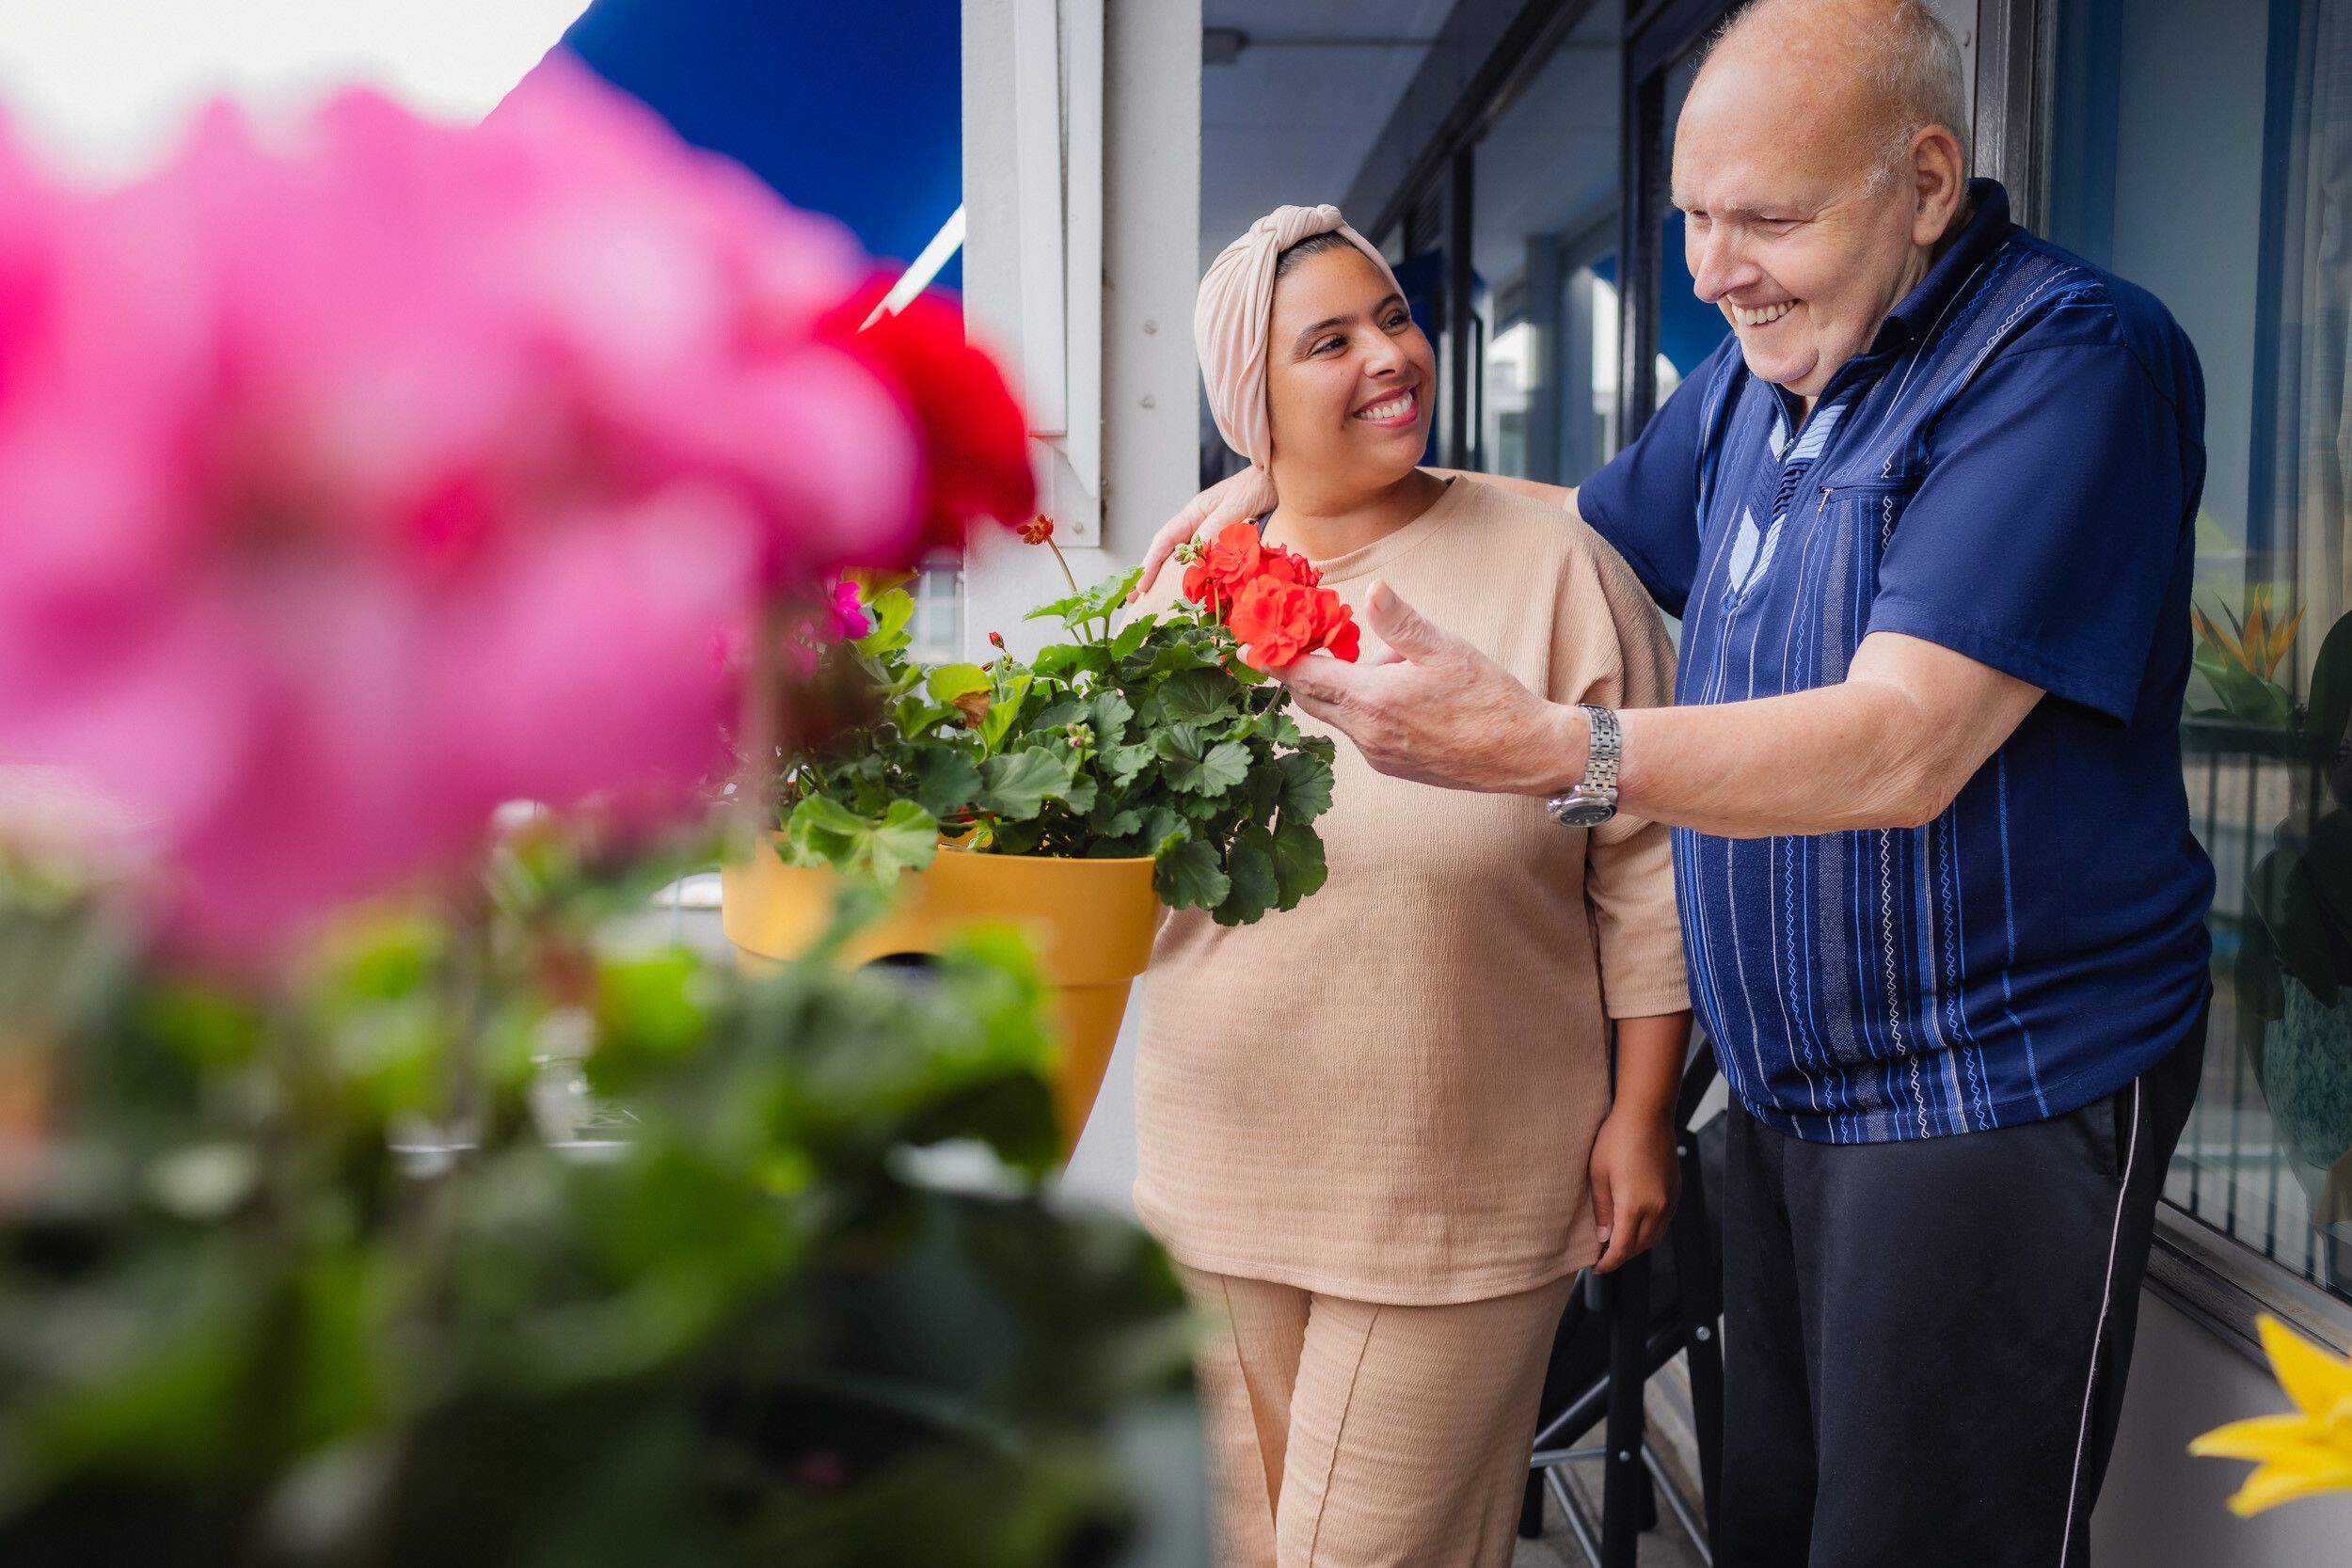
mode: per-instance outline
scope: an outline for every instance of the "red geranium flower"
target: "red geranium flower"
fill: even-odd
[[[1240,592],[1225,623],[1236,638],[1255,652],[1258,663],[1283,666],[1320,649],[1343,660],[1355,661],[1359,652],[1359,630],[1349,609],[1333,590],[1287,582],[1268,574],[1252,578]]]
[[[1232,604],[1243,588],[1260,574],[1266,554],[1254,525],[1247,521],[1231,524],[1209,541],[1199,560],[1187,568],[1182,587],[1183,596],[1218,615]]]
[[[826,318],[818,329],[898,394],[918,430],[920,450],[927,455],[920,538],[905,559],[915,560],[933,547],[961,547],[966,528],[983,517],[1009,524],[1032,513],[1036,499],[1024,416],[994,360],[967,341],[960,310],[943,300],[926,294],[860,328],[892,282],[878,277]]]
[[[1017,527],[1016,531],[1023,542],[1032,545],[1049,543],[1054,536],[1055,525],[1050,516],[1040,512],[1027,522]]]

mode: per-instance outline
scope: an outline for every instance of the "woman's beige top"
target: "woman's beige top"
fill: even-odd
[[[1318,822],[1330,870],[1327,885],[1294,910],[1230,929],[1191,910],[1165,920],[1143,989],[1136,1087],[1139,1149],[1136,1204],[1145,1225],[1184,1264],[1365,1301],[1406,1305],[1458,1303],[1522,1291],[1589,1264],[1599,1251],[1587,1189],[1588,1157],[1609,1101],[1603,1018],[1676,1013],[1688,1006],[1667,831],[1623,816],[1593,832],[1553,824],[1538,799],[1452,791],[1377,775],[1342,737],[1331,808]],[[1377,578],[1549,699],[1640,708],[1670,702],[1674,657],[1658,612],[1629,567],[1583,524],[1560,510],[1459,479],[1428,512],[1394,534],[1318,565],[1362,618],[1364,591]],[[1171,567],[1146,605],[1165,609],[1182,575]],[[1302,729],[1331,733],[1301,713]]]

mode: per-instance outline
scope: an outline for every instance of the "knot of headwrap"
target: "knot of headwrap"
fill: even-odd
[[[1231,447],[1262,469],[1270,464],[1271,441],[1266,388],[1271,308],[1277,260],[1283,250],[1314,235],[1337,232],[1369,259],[1393,290],[1397,287],[1393,273],[1379,251],[1345,223],[1338,208],[1327,205],[1280,207],[1261,219],[1220,253],[1202,278],[1197,300],[1195,325],[1196,343],[1210,407],[1219,432]]]

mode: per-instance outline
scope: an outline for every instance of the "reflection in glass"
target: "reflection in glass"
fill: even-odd
[[[2352,703],[2352,594],[2347,594],[2344,455],[2352,436],[2345,368],[2352,346],[2352,260],[2338,238],[2352,222],[2352,0],[2254,8],[2213,0],[2084,0],[2058,8],[2050,169],[2052,238],[2152,291],[2170,308],[2197,346],[2206,377],[2208,472],[2199,527],[2196,655],[2183,737],[2193,823],[2216,866],[2216,999],[2202,1094],[2170,1173],[2167,1197],[2196,1217],[2310,1280],[2352,1300],[2352,762],[2344,737]]]

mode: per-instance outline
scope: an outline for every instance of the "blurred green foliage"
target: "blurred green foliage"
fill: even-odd
[[[915,976],[837,971],[822,953],[759,981],[680,949],[607,935],[675,867],[604,852],[544,825],[507,849],[474,908],[358,912],[266,979],[170,972],[72,879],[0,870],[0,952],[42,959],[0,963],[0,1053],[48,1109],[0,1162],[0,1563],[325,1565],[967,1564],[981,1568],[1130,1561],[1152,1512],[1196,1521],[1200,1508],[1182,1297],[1158,1250],[1121,1221],[1063,1212],[1039,1187],[1057,1149],[1040,979],[1016,937],[980,935]],[[574,1068],[628,1123],[616,1142],[544,1125],[547,1075]],[[939,1145],[987,1179],[943,1182]]]

